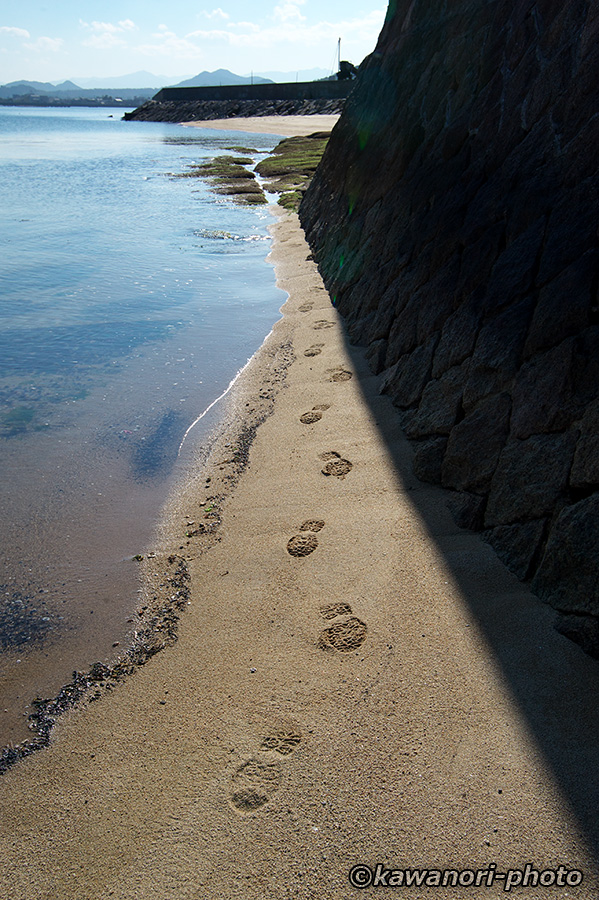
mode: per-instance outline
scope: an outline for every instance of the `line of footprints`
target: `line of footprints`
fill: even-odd
[[[322,649],[346,652],[357,649],[366,639],[367,625],[354,615],[348,603],[333,603],[321,607],[320,614],[325,620],[336,620],[321,632],[317,645]],[[299,527],[299,533],[291,537],[287,544],[287,550],[290,555],[300,559],[315,551],[319,543],[317,535],[325,526],[325,521],[318,519],[306,520]],[[343,480],[353,468],[352,463],[334,449],[320,454],[320,460],[325,463],[321,471],[324,476],[332,476]],[[300,423],[308,425],[315,424],[330,407],[327,403],[317,405],[300,416]],[[352,373],[340,365],[326,370],[329,382],[339,383],[352,379]],[[318,342],[305,350],[303,355],[310,357],[320,354],[324,344]],[[322,320],[312,326],[317,330],[332,327],[334,323]]]
[[[261,808],[273,797],[281,785],[283,775],[280,758],[289,756],[301,743],[302,735],[298,728],[275,728],[264,737],[257,753],[237,768],[233,775],[231,782],[230,800],[235,809],[242,814],[249,814]],[[318,643],[319,647],[326,650],[349,651],[357,649],[366,639],[367,625],[352,614],[351,605],[340,602],[321,606],[319,611],[322,618],[333,623],[321,632]]]
[[[318,645],[321,649],[348,652],[356,649],[366,640],[367,628],[365,623],[352,614],[352,607],[346,603],[341,602],[323,605],[320,609],[320,616],[327,620],[336,620],[328,627],[323,630],[319,636]],[[289,554],[297,558],[304,557],[312,553],[318,546],[317,534],[325,527],[325,522],[321,520],[307,520],[299,528],[300,533],[290,538],[287,544],[287,550]]]
[[[288,757],[302,742],[301,732],[293,727],[274,729],[265,736],[256,754],[237,768],[232,778],[230,795],[231,803],[240,813],[248,814],[257,810],[269,801],[280,787],[282,780],[281,757]],[[360,647],[366,639],[367,625],[353,614],[351,606],[343,601],[322,605],[319,611],[320,617],[329,623],[321,632],[318,639],[318,647],[327,651],[351,652]],[[299,533],[291,537],[287,544],[287,553],[296,558],[306,557],[317,549],[319,541],[317,536],[326,525],[322,519],[310,519],[299,525]],[[354,465],[333,449],[320,454],[320,459],[324,464],[321,470],[323,475],[344,479]],[[318,422],[331,405],[323,403],[300,415],[300,422],[309,426]],[[352,373],[340,366],[325,371],[330,382],[343,382],[352,378]],[[317,342],[303,352],[306,357],[313,357],[320,354],[324,344]],[[312,326],[317,330],[332,327],[334,323],[322,320]],[[313,308],[309,303],[299,309],[306,313]]]

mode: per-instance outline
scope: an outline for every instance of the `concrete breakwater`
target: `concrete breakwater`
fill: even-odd
[[[344,100],[340,99],[336,100],[316,99],[318,100],[290,100],[268,101],[264,100],[194,101],[187,102],[177,101],[148,101],[132,112],[124,115],[124,120],[143,121],[158,121],[175,123],[239,117],[244,118],[256,116],[291,115],[337,114],[342,111]]]
[[[275,115],[293,115],[336,114],[341,112],[346,98],[354,85],[353,81],[310,82],[236,85],[229,85],[209,87],[163,88],[149,101],[124,116],[125,120],[182,122],[224,118]]]
[[[599,309],[597,297],[599,250],[597,231],[599,98],[596,87],[599,75],[598,8],[580,0],[565,5],[531,0],[461,0],[449,6],[440,0],[425,4],[399,0],[391,4],[376,50],[365,63],[299,213],[327,287],[348,324],[351,339],[366,346],[372,369],[382,375],[382,390],[392,397],[415,449],[414,468],[420,479],[446,486],[457,524],[481,531],[509,567],[561,613],[558,628],[599,657]]]

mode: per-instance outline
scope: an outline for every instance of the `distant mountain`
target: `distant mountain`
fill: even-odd
[[[150,87],[145,89],[117,88],[84,89],[72,81],[66,81],[56,84],[22,80],[0,86],[0,101],[8,101],[25,103],[31,105],[31,96],[43,99],[45,105],[53,101],[66,102],[76,100],[90,100],[97,101],[108,96],[124,101],[134,100],[136,104],[141,100],[148,99],[154,95],[156,88]]]
[[[35,81],[27,81],[23,80],[13,82],[0,86],[0,97],[4,98],[21,95],[40,93],[47,93],[55,91],[55,87],[50,83],[43,83]]]
[[[74,91],[81,92],[82,88],[83,87],[69,80],[68,80],[53,86],[48,93],[52,93],[56,92],[60,93],[68,91],[69,92]]]
[[[53,97],[63,101],[78,98],[97,99],[108,95],[126,100],[141,97],[151,97],[159,89],[164,86],[186,87],[191,86],[212,86],[246,84],[253,83],[257,84],[279,82],[311,81],[329,77],[331,72],[321,68],[306,69],[293,72],[262,72],[241,76],[222,68],[212,72],[204,71],[193,77],[174,84],[172,78],[153,74],[145,71],[140,71],[117,77],[95,78],[81,78],[54,83],[23,80],[11,82],[0,87],[0,100],[10,100],[21,96],[34,95]]]
[[[271,71],[262,71],[258,74],[263,78],[279,83],[300,82],[307,82],[326,78],[331,75],[331,71],[320,68],[309,69],[289,72]],[[253,77],[256,79],[256,75]]]
[[[258,76],[239,76],[225,69],[219,69],[212,72],[204,71],[190,79],[180,82],[172,86],[179,87],[206,86],[215,86],[258,83],[272,83],[270,79]]]

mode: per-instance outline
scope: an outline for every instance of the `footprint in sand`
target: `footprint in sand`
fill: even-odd
[[[328,461],[321,471],[326,476],[334,476],[342,479],[353,469],[353,464],[348,460],[344,459],[335,451],[328,451],[320,455],[320,460]]]
[[[300,312],[308,312],[312,310],[313,308],[313,304],[309,303],[304,303],[306,304],[303,304],[298,308]]]
[[[335,323],[327,320],[318,320],[313,326],[313,330],[320,330],[333,327]]]
[[[295,535],[288,541],[287,548],[288,553],[293,556],[298,558],[306,556],[313,552],[318,547],[318,540],[314,534],[304,534],[300,535]]]
[[[252,757],[236,769],[232,777],[230,796],[231,803],[241,813],[248,814],[258,810],[268,802],[278,790],[282,781],[282,771],[279,763],[271,754],[282,756],[289,756],[302,741],[302,733],[290,724],[272,728],[264,737],[260,745],[259,752],[267,755],[260,758]]]
[[[290,754],[300,743],[302,739],[301,733],[297,730],[292,728],[288,729],[281,728],[275,729],[265,736],[259,749],[264,752],[273,751],[286,756]]]
[[[303,532],[318,532],[323,529],[326,523],[322,520],[308,520],[300,525],[299,530]]]
[[[315,406],[309,411],[300,416],[300,422],[304,424],[312,424],[318,421],[322,418],[322,413],[330,408],[330,404],[320,404]]]
[[[232,778],[231,799],[232,804],[242,813],[250,813],[262,807],[277,791],[281,782],[281,774],[279,765],[276,761],[260,760],[251,758],[237,769]]]
[[[325,344],[314,344],[304,351],[304,356],[309,357],[314,357],[318,355],[322,352],[322,348]]]
[[[329,376],[328,381],[336,383],[347,381],[353,377],[353,373],[347,370],[342,367],[337,367],[333,369],[327,369],[326,371]]]
[[[320,615],[324,618],[328,620],[339,616],[350,615],[352,614],[352,609],[350,605],[346,603],[335,603],[331,604],[325,604],[320,607]]]
[[[287,549],[289,554],[298,558],[306,556],[313,552],[318,547],[318,539],[316,535],[325,525],[324,520],[308,520],[298,527],[301,533],[293,536],[288,542]]]
[[[352,610],[348,603],[334,603],[321,606],[319,615],[328,620],[337,618],[341,619],[321,632],[318,641],[318,645],[321,649],[347,652],[357,649],[366,640],[367,628],[365,623],[351,614]]]
[[[314,409],[305,413],[300,416],[300,422],[303,424],[314,424],[322,419],[322,412],[318,410]]]

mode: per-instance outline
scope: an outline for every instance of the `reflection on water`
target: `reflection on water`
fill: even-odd
[[[232,134],[194,131],[157,123],[123,123],[104,110],[33,110],[12,108],[0,113],[0,183],[3,199],[0,234],[5,251],[0,262],[0,541],[3,548],[0,572],[0,742],[23,739],[23,707],[35,695],[49,695],[70,677],[71,671],[111,657],[114,643],[124,639],[139,597],[135,556],[145,549],[178,465],[177,449],[189,427],[225,388],[272,327],[283,299],[266,260],[270,214],[242,208],[211,194],[202,181],[166,177],[231,146]],[[271,148],[274,138],[256,135],[256,154]],[[205,438],[207,426],[191,432],[195,441]]]

